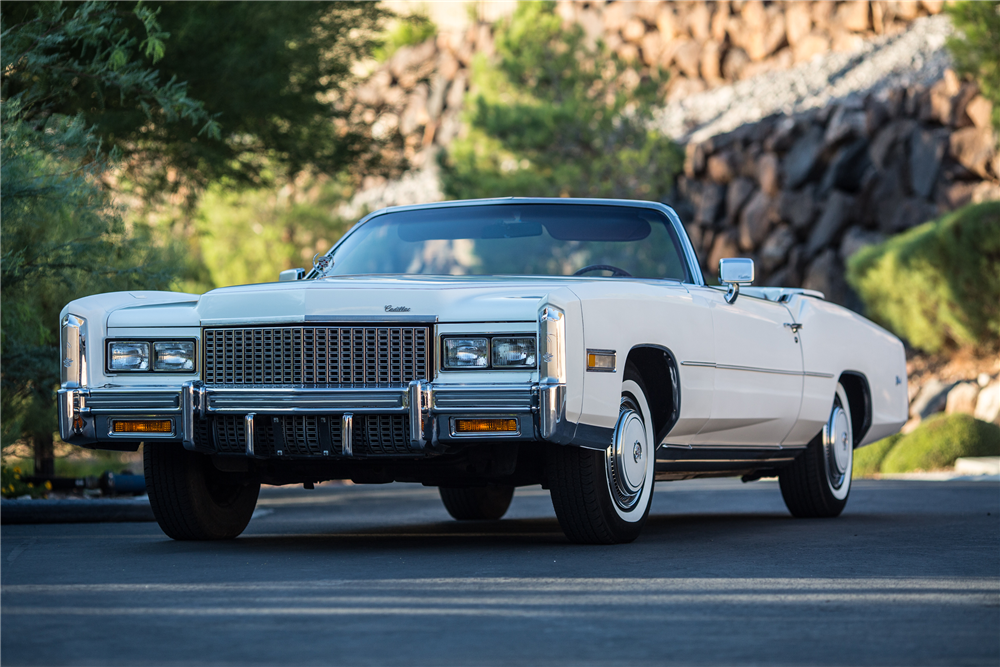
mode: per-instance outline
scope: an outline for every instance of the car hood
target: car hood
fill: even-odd
[[[352,276],[283,283],[271,283],[220,288],[206,293],[195,301],[128,304],[110,314],[108,322],[109,327],[192,326],[337,321],[395,321],[458,322],[535,321],[539,307],[556,291],[562,292],[558,301],[577,300],[570,288],[588,280],[577,278],[542,277],[440,276],[429,277],[407,276],[356,277]]]

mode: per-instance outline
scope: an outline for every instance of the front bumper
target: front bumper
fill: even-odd
[[[152,386],[132,387],[80,388],[68,383],[58,391],[60,437],[66,442],[86,447],[114,449],[134,449],[139,440],[181,441],[188,449],[196,449],[196,427],[213,416],[242,416],[245,421],[246,455],[259,456],[254,447],[254,419],[259,417],[302,416],[334,416],[340,419],[342,442],[350,442],[354,415],[408,415],[410,450],[417,453],[468,440],[468,436],[455,434],[452,425],[455,417],[481,417],[510,416],[518,419],[518,433],[476,434],[481,439],[511,438],[569,443],[576,425],[565,421],[566,386],[556,383],[490,384],[437,384],[416,380],[403,387],[323,388],[297,387],[265,388],[209,387],[197,380],[177,387]],[[171,419],[171,433],[115,434],[111,426],[114,419]],[[340,455],[352,455],[348,446]]]

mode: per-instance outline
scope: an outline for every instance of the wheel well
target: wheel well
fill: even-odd
[[[855,447],[861,442],[871,425],[872,413],[872,404],[869,384],[865,376],[858,372],[847,371],[840,376],[839,382],[843,386],[847,396],[851,413],[852,429],[854,436],[854,443]]]
[[[639,374],[648,393],[647,399],[652,415],[657,444],[659,444],[676,422],[680,412],[680,395],[677,365],[671,352],[665,348],[650,346],[640,346],[632,349],[627,356],[626,365],[632,365]]]

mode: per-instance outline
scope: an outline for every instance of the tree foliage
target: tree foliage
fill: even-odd
[[[85,2],[81,4],[33,3],[3,3],[4,24],[14,24],[22,57],[13,76],[4,76],[5,89],[35,101],[35,114],[81,115],[106,147],[116,147],[124,155],[123,167],[144,196],[184,187],[191,194],[210,183],[259,184],[308,168],[324,173],[371,167],[379,160],[368,129],[350,115],[342,96],[354,81],[353,66],[379,43],[378,31],[387,12],[373,3],[198,2],[146,2],[131,13],[118,3]],[[138,92],[142,90],[158,95],[152,100]],[[161,122],[189,118],[191,123]],[[98,64],[86,69],[91,58]]]
[[[467,98],[469,135],[454,142],[449,154],[440,160],[446,194],[460,198],[513,195],[530,196],[586,196],[654,199],[667,193],[682,162],[682,154],[671,140],[648,128],[652,109],[659,98],[657,80],[642,79],[600,42],[590,47],[580,26],[564,26],[552,3],[522,2],[512,17],[499,23],[495,31],[496,59],[477,56],[473,66],[472,85]]]
[[[90,1],[71,6],[61,3],[6,3],[0,12],[3,24],[2,97],[6,104],[17,102],[16,113],[9,107],[11,117],[23,119],[36,129],[42,129],[50,118],[80,117],[88,128],[113,108],[131,108],[136,114],[135,125],[189,120],[197,134],[219,137],[219,124],[205,111],[203,103],[188,96],[185,84],[173,79],[163,82],[162,73],[152,66],[163,57],[168,36],[159,26],[154,12],[139,3],[131,13],[113,3]]]
[[[2,264],[3,308],[0,317],[0,354],[4,445],[26,434],[51,441],[55,415],[53,393],[59,380],[58,314],[67,301],[92,293],[128,289],[166,287],[174,276],[176,266],[168,249],[158,245],[144,228],[127,229],[108,192],[96,180],[107,165],[105,157],[97,152],[100,143],[85,127],[81,118],[49,117],[45,132],[38,132],[16,117],[15,102],[4,102],[3,112],[0,214],[2,218]]]
[[[193,213],[193,247],[204,270],[183,276],[181,286],[186,291],[201,292],[214,287],[276,281],[281,270],[297,267],[311,267],[314,254],[326,252],[347,230],[351,223],[331,214],[337,203],[342,202],[343,185],[334,182],[314,183],[301,188],[234,190],[215,185],[206,190]]]
[[[985,2],[964,0],[946,5],[946,11],[958,33],[948,39],[948,47],[954,58],[956,67],[960,72],[973,78],[978,82],[981,92],[993,105],[993,126],[1000,131],[1000,2]]]
[[[384,43],[373,51],[374,57],[380,62],[386,61],[400,48],[420,44],[433,37],[437,34],[437,27],[430,18],[420,11],[404,16],[398,17],[394,25],[388,29]]]
[[[58,382],[58,315],[65,302],[91,293],[139,287],[165,287],[175,275],[176,265],[171,251],[155,241],[143,228],[128,229],[111,195],[99,182],[114,160],[81,113],[70,115],[58,111],[86,83],[94,100],[103,95],[142,105],[148,113],[147,122],[185,119],[203,125],[211,121],[198,103],[187,97],[184,88],[171,82],[161,84],[142,52],[161,53],[163,36],[154,17],[137,7],[138,31],[124,29],[119,5],[86,2],[71,13],[58,5],[42,8],[36,18],[10,25],[7,12],[3,14],[3,83],[0,107],[0,169],[2,221],[0,275],[3,291],[3,308],[0,317],[0,398],[3,414],[2,433],[4,445],[25,435],[38,443],[51,443],[55,423],[54,390]]]

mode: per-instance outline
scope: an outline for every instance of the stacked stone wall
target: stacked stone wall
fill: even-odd
[[[679,178],[673,200],[703,261],[706,274],[714,274],[720,257],[749,256],[756,260],[762,285],[802,286],[823,291],[834,301],[855,306],[843,278],[845,260],[861,248],[974,201],[1000,198],[1000,159],[989,121],[991,106],[972,83],[962,83],[950,70],[932,87],[897,88],[794,115],[777,115],[686,146],[685,174]]]
[[[717,86],[788,68],[827,53],[857,50],[869,38],[903,32],[916,19],[941,12],[942,2],[904,2],[853,0],[845,2],[773,2],[749,1],[691,2],[570,2],[563,0],[556,7],[567,25],[578,24],[592,41],[603,40],[621,59],[634,65],[635,76],[647,76],[654,70],[665,70],[664,102],[676,101]],[[427,166],[438,149],[449,145],[462,129],[461,112],[469,86],[471,61],[477,53],[489,58],[494,52],[493,24],[479,21],[462,32],[443,32],[425,43],[401,48],[375,70],[352,94],[357,115],[372,126],[377,138],[391,139],[389,163],[403,158],[415,170]],[[363,189],[384,185],[382,178],[372,177],[363,184]]]

